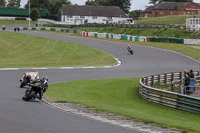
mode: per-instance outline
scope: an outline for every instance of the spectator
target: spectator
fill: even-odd
[[[190,85],[189,92],[191,95],[195,90],[195,86],[194,88],[195,84],[194,73],[192,69],[190,71],[190,82],[189,87]]]
[[[181,93],[183,93],[184,95],[184,93],[188,94],[189,90],[190,80],[189,74],[185,68],[183,73],[184,75],[183,80],[183,84],[181,88]]]

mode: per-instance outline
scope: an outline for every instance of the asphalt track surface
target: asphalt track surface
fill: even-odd
[[[25,102],[21,100],[22,96],[24,95],[25,89],[19,88],[19,80],[23,74],[27,71],[34,71],[27,69],[0,71],[0,119],[0,132],[5,133],[134,133],[141,132],[137,130],[128,129],[118,126],[93,120],[76,115],[61,111],[37,101],[33,102]],[[42,33],[34,31],[21,31],[21,32],[37,36],[45,37],[77,43],[97,48],[98,49],[103,50],[111,54],[116,57],[122,62],[121,66],[110,68],[93,68],[83,69],[79,68],[75,69],[57,69],[35,70],[40,72],[40,77],[47,75],[50,83],[76,80],[95,79],[117,78],[140,77],[148,75],[161,73],[168,72],[172,72],[181,71],[184,69],[191,69],[198,70],[198,63],[195,61],[189,58],[176,53],[164,50],[136,45],[133,45],[134,55],[128,54],[126,50],[127,44],[116,42],[84,38],[73,37],[46,33]]]

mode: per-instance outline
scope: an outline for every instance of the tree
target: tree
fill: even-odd
[[[155,6],[158,4],[159,0],[150,0],[149,4],[153,4]]]
[[[121,8],[126,14],[128,14],[130,9],[131,4],[130,1],[132,0],[109,0],[110,7],[111,6],[117,6]]]
[[[85,3],[85,5],[89,5],[98,6],[108,6],[109,4],[109,0],[93,0],[95,1],[91,0],[87,0]]]
[[[5,7],[6,3],[6,1],[4,0],[0,0],[0,5],[1,9],[3,7]]]
[[[53,5],[52,9],[50,9],[51,14],[61,14],[61,10],[62,4],[71,5],[71,2],[68,0],[58,0],[56,1],[52,1],[52,5]]]
[[[8,4],[7,7],[12,8],[20,8],[20,6],[21,0],[8,0]]]
[[[37,21],[40,17],[39,11],[35,8],[31,11],[30,16],[31,20],[33,21]]]
[[[140,17],[141,10],[135,10],[133,11],[132,11],[129,13],[129,17],[133,18],[137,18]]]

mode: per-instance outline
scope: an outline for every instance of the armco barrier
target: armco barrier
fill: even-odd
[[[175,73],[167,73],[158,75],[154,75],[142,78],[140,81],[140,86],[139,93],[141,97],[147,100],[173,108],[190,112],[198,114],[200,114],[200,98],[198,98],[187,95],[180,94],[175,92],[167,91],[151,87],[157,82],[159,82],[162,84],[170,83],[174,80],[181,80],[183,76],[183,73],[181,72],[177,72]],[[195,76],[199,75],[199,72],[194,72]]]
[[[49,31],[59,31],[67,33],[70,33],[81,34],[81,31],[80,30],[68,29],[53,28],[45,27],[47,28],[41,27],[20,27],[21,30],[41,30],[46,31],[44,30]]]

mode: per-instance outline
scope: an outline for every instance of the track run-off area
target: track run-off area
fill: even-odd
[[[121,66],[105,68],[101,67],[97,68],[77,68],[61,69],[57,68],[37,69],[0,70],[0,85],[1,83],[0,92],[0,128],[2,133],[23,133],[27,132],[32,133],[130,133],[143,132],[136,129],[130,129],[94,120],[70,113],[67,113],[41,103],[37,101],[33,102],[23,102],[21,99],[24,94],[25,90],[19,87],[19,80],[24,73],[28,71],[37,71],[40,73],[40,77],[47,75],[49,78],[49,83],[65,82],[75,80],[105,79],[118,78],[140,77],[169,72],[176,72],[183,71],[183,69],[188,69],[199,70],[198,62],[190,58],[171,51],[137,45],[133,45],[134,55],[130,55],[126,50],[127,44],[116,42],[95,39],[74,37],[34,31],[20,31],[20,32],[32,35],[70,42],[81,44],[96,48],[105,51],[109,53],[121,61]]]

